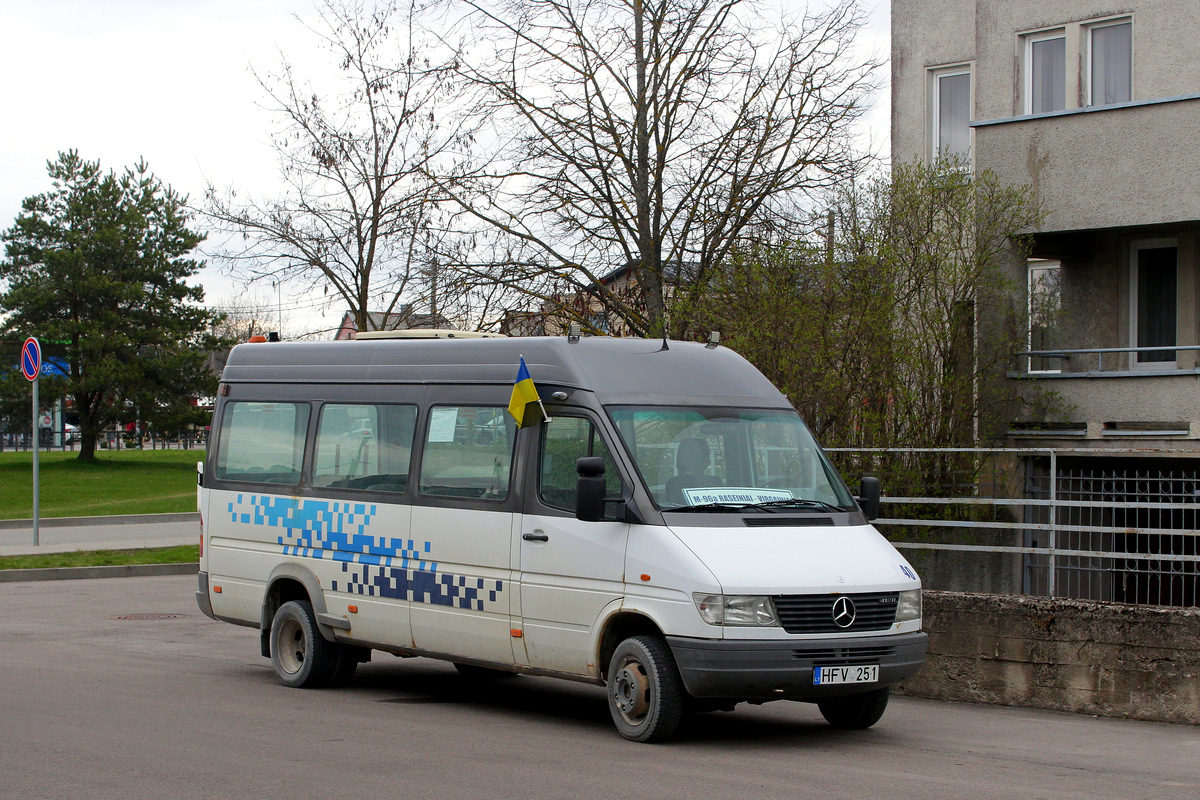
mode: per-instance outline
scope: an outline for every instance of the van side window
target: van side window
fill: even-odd
[[[502,500],[508,496],[515,436],[515,424],[504,407],[450,406],[433,406],[430,410],[422,456],[419,486],[421,494],[435,496],[480,499]]]
[[[326,403],[322,408],[318,426],[312,474],[313,486],[337,488],[350,488],[399,493],[407,488],[417,412],[415,405],[382,405]]]
[[[577,479],[576,462],[579,457],[600,456],[605,461],[606,497],[620,496],[621,490],[620,476],[608,448],[591,420],[578,417],[556,416],[543,426],[538,483],[538,495],[546,505],[570,511],[575,511]]]
[[[225,405],[219,435],[219,450],[216,469],[217,479],[272,484],[294,485],[299,483],[309,414],[309,405],[300,403],[256,402],[238,401]]]

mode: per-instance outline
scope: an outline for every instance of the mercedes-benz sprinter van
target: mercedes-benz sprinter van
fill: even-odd
[[[661,741],[675,733],[682,714],[773,700],[814,701],[831,725],[864,729],[880,719],[892,684],[918,670],[928,641],[921,629],[921,583],[911,566],[869,523],[878,509],[878,482],[865,478],[860,498],[852,495],[787,399],[742,356],[712,343],[573,337],[386,339],[341,342],[244,344],[233,349],[223,373],[199,495],[203,524],[197,603],[208,616],[260,630],[262,652],[288,686],[311,687],[346,681],[373,651],[444,659],[472,677],[513,673],[557,677],[606,685],[611,717],[622,736],[635,741]]]

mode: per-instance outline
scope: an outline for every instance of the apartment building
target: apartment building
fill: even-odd
[[[1008,446],[1062,448],[1055,489],[1081,500],[1196,503],[1200,495],[1200,40],[1190,33],[1200,17],[1198,0],[892,0],[892,157],[895,164],[951,154],[967,159],[974,171],[993,170],[1000,178],[1030,186],[1047,213],[1033,237],[1032,258],[1011,264],[1030,326],[1029,351],[1010,367],[1007,378],[1054,390],[1062,407],[1044,418],[1014,416]],[[1179,508],[1128,515],[1129,527],[1191,531],[1191,535],[1088,543],[1089,549],[1126,549],[1142,553],[1196,553],[1197,514]],[[1030,459],[1026,484],[1030,492],[1050,490],[1043,460]],[[1114,590],[1110,576],[1106,590],[1114,600],[1152,591],[1144,585]],[[1183,564],[1195,596],[1195,562]],[[1105,519],[1118,522],[1120,509],[1109,509]]]

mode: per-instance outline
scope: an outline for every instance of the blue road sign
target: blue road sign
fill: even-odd
[[[29,337],[24,343],[21,353],[21,368],[24,375],[29,381],[34,381],[40,373],[42,362],[42,358],[40,346],[38,340],[34,337]]]

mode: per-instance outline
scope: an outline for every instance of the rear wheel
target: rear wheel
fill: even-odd
[[[682,712],[684,689],[670,649],[661,637],[646,635],[628,638],[617,646],[610,662],[607,684],[610,714],[619,732],[627,739],[638,742],[654,742],[668,740],[677,730]]]
[[[325,640],[318,630],[311,602],[304,600],[284,603],[277,611],[271,624],[270,647],[272,664],[281,682],[285,685],[296,688],[314,688],[328,685],[339,669],[339,657],[338,646]]]
[[[818,701],[818,708],[829,724],[836,728],[846,730],[866,729],[872,726],[880,720],[886,710],[890,693],[889,687],[868,692],[826,699]]]

